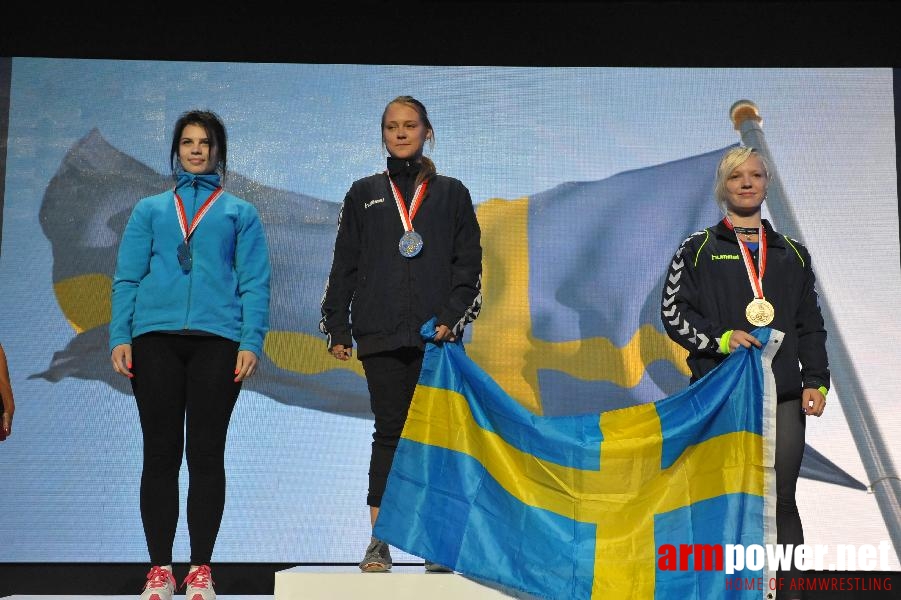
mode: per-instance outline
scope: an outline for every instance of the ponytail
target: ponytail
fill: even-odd
[[[429,179],[437,173],[436,167],[433,161],[429,158],[423,155],[421,158],[421,168],[415,181],[414,187]]]

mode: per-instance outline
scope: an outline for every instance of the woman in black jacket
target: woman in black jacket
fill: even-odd
[[[419,328],[432,317],[438,317],[434,342],[454,342],[462,337],[464,327],[478,316],[481,304],[482,253],[479,228],[469,191],[459,180],[437,174],[434,163],[422,154],[426,142],[434,144],[434,132],[423,103],[409,96],[399,96],[387,104],[381,119],[382,142],[388,153],[387,170],[355,181],[346,195],[339,218],[332,265],[321,307],[320,331],[327,335],[327,349],[338,360],[350,360],[355,340],[367,381],[375,421],[371,454],[367,502],[374,526],[395,452],[420,373],[424,350]],[[392,567],[388,544],[372,537],[359,567],[365,572],[382,572]],[[426,562],[428,570],[447,570],[440,566]]]
[[[830,381],[825,343],[826,333],[819,306],[810,254],[802,244],[776,232],[760,214],[770,177],[766,158],[752,147],[737,147],[725,152],[716,172],[715,196],[725,215],[722,221],[685,239],[671,262],[662,300],[661,317],[668,335],[687,350],[692,383],[708,373],[738,347],[762,346],[748,330],[766,325],[784,333],[783,344],[772,363],[777,395],[775,468],[777,493],[776,514],[778,544],[803,544],[803,531],[795,495],[805,444],[805,416],[822,416]]]

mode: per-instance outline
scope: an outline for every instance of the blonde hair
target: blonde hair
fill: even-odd
[[[752,156],[756,156],[761,162],[765,170],[768,184],[770,179],[770,167],[767,158],[755,148],[748,146],[740,146],[728,150],[723,156],[717,168],[714,189],[714,196],[721,210],[726,213],[726,205],[728,197],[728,193],[726,189],[726,181],[731,173],[738,167],[745,162]]]

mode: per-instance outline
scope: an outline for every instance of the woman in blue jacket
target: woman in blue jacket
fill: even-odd
[[[139,201],[131,214],[121,241],[113,284],[110,335],[111,360],[115,371],[130,379],[139,413],[143,437],[143,465],[139,505],[152,566],[141,600],[171,600],[176,585],[172,572],[172,550],[179,513],[179,471],[184,451],[189,471],[187,518],[191,547],[191,568],[185,580],[187,600],[215,599],[209,565],[224,509],[226,481],[224,463],[227,428],[243,382],[256,371],[269,321],[270,271],[267,243],[256,207],[222,189],[226,174],[227,142],[225,126],[215,112],[192,110],[181,115],[174,126],[170,156],[175,188]]]

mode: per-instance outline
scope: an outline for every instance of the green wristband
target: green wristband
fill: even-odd
[[[825,398],[827,395],[829,390],[824,386],[820,386],[818,389],[822,394]]]
[[[730,354],[729,344],[733,330],[728,330],[720,337],[719,352],[726,355]]]

